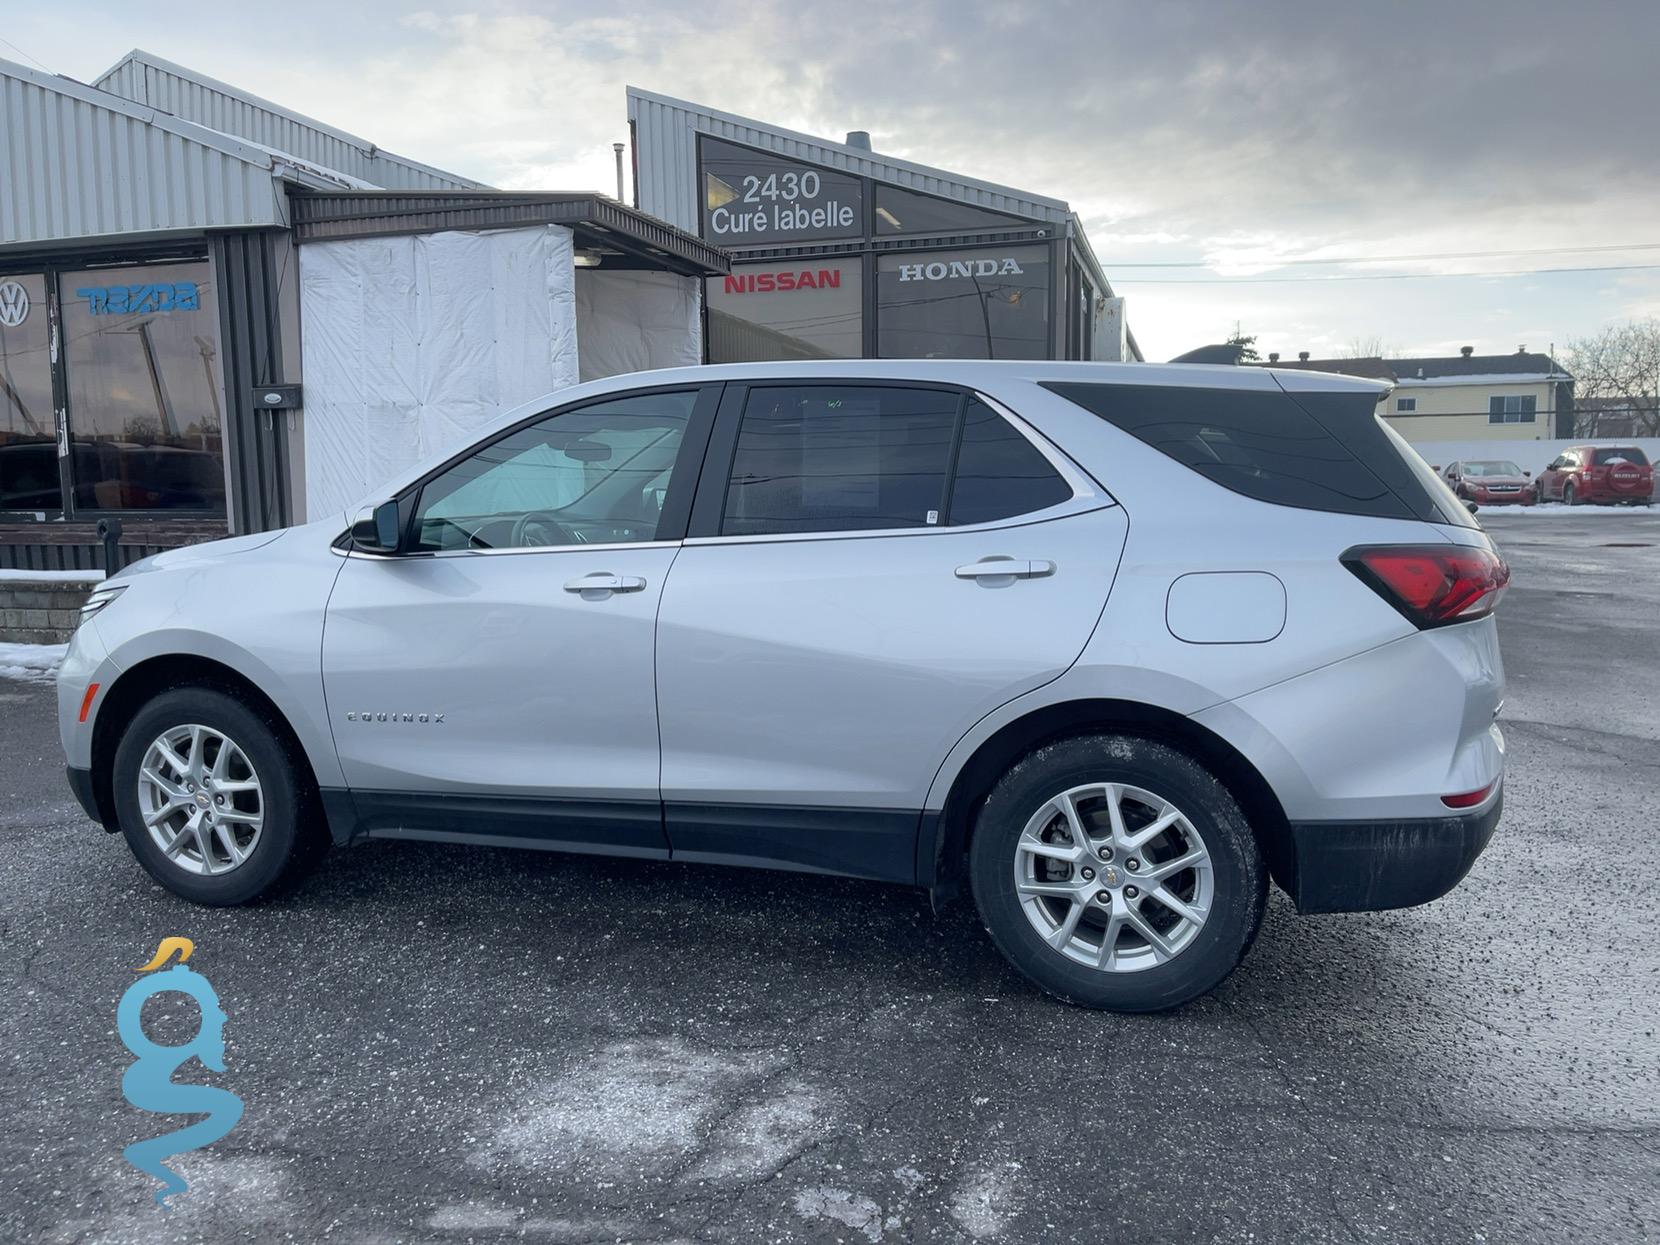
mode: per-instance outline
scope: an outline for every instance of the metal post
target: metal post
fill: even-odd
[[[103,546],[103,558],[106,577],[111,576],[121,569],[119,559],[119,542],[123,528],[121,520],[115,517],[104,517],[99,520],[97,526],[97,535]]]
[[[614,142],[613,147],[616,169],[616,198],[619,203],[624,202],[624,163],[623,158],[625,146],[622,142]]]

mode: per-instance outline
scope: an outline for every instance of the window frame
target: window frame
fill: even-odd
[[[1504,394],[1495,395],[1489,394],[1488,424],[1495,425],[1533,423],[1537,422],[1537,394],[1510,395]],[[1508,409],[1512,399],[1517,405],[1515,412]],[[1494,404],[1498,404],[1498,409],[1494,411]]]
[[[353,558],[390,559],[510,556],[578,551],[614,551],[675,546],[684,539],[687,522],[724,384],[720,382],[696,382],[625,389],[588,396],[540,410],[469,444],[389,496],[399,507],[399,549],[386,554],[353,548],[349,529],[333,543],[336,552]],[[654,538],[648,541],[583,543],[513,548],[426,550],[414,548],[418,533],[417,516],[425,487],[460,463],[495,444],[542,421],[596,406],[654,394],[691,393],[695,395],[685,434],[676,453],[663,509]]]
[[[1394,414],[1416,414],[1417,397],[1411,397],[1396,397]]]
[[[723,394],[694,499],[685,544],[689,546],[938,536],[1018,527],[1116,505],[1114,499],[1075,462],[1003,402],[975,387],[948,382],[889,379],[873,374],[846,378],[805,375],[728,383]],[[940,524],[896,528],[864,528],[754,534],[721,534],[743,412],[752,389],[822,387],[894,389],[913,388],[957,396],[956,424],[946,469]],[[948,523],[966,409],[971,399],[979,399],[1035,447],[1072,491],[1069,498],[1050,507],[979,524],[953,526]]]

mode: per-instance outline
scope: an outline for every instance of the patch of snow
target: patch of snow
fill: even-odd
[[[1019,1208],[1014,1196],[1020,1164],[1012,1161],[984,1169],[969,1178],[953,1195],[948,1209],[951,1217],[967,1234],[977,1240],[997,1237],[1003,1234]]]
[[[472,1201],[464,1203],[447,1205],[437,1208],[429,1218],[429,1227],[436,1231],[476,1231],[512,1229],[518,1225],[519,1214],[511,1209],[488,1203]]]
[[[1650,514],[1660,514],[1660,510],[1612,504],[1583,504],[1571,507],[1562,503],[1549,502],[1533,505],[1512,505],[1480,506],[1476,517],[1484,523],[1495,515],[1524,515],[1537,518],[1611,516],[1623,515],[1628,518]]]
[[[575,1168],[635,1178],[651,1167],[670,1168],[696,1152],[710,1128],[749,1084],[779,1070],[784,1058],[751,1051],[741,1056],[696,1053],[677,1041],[619,1042],[580,1059],[527,1097],[523,1105],[493,1118],[499,1121],[485,1147],[469,1160],[476,1166],[490,1167],[497,1158],[531,1170],[553,1167]],[[795,1142],[791,1116],[812,1118],[812,1104],[786,1104],[775,1117],[754,1120],[757,1131],[748,1148],[733,1147],[727,1167],[736,1165],[741,1155],[757,1162]]]
[[[694,1179],[717,1179],[753,1176],[775,1170],[811,1142],[825,1112],[820,1097],[811,1087],[794,1081],[780,1089],[776,1095],[746,1104],[735,1116],[724,1122],[710,1141],[710,1151],[690,1174]]]
[[[803,1190],[796,1194],[795,1204],[798,1214],[807,1219],[828,1219],[860,1232],[871,1242],[881,1241],[884,1226],[881,1208],[872,1199],[841,1190],[822,1186]]]
[[[0,583],[24,581],[29,582],[95,582],[105,579],[105,571],[96,569],[52,570],[40,570],[0,568]]]
[[[50,682],[67,653],[67,645],[24,644],[0,642],[0,677],[35,682]]]

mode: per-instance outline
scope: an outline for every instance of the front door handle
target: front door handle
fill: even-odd
[[[564,591],[580,594],[584,600],[601,600],[614,593],[626,593],[642,591],[646,586],[646,580],[641,577],[595,572],[564,583]]]
[[[971,564],[956,568],[954,575],[960,579],[971,579],[989,586],[1004,586],[993,581],[1011,582],[1016,579],[1026,579],[1047,577],[1055,574],[1056,566],[1051,560],[1019,560],[1003,556],[990,556]]]

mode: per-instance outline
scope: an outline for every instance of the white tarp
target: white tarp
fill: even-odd
[[[702,360],[700,306],[701,280],[663,272],[600,269],[576,269],[576,321],[580,355],[580,380],[587,381],[635,371],[700,364]]]
[[[524,229],[320,242],[299,249],[303,361],[307,516],[315,518],[358,501],[382,482],[435,453],[464,444],[503,409],[578,382],[576,296],[571,231],[551,225]]]

